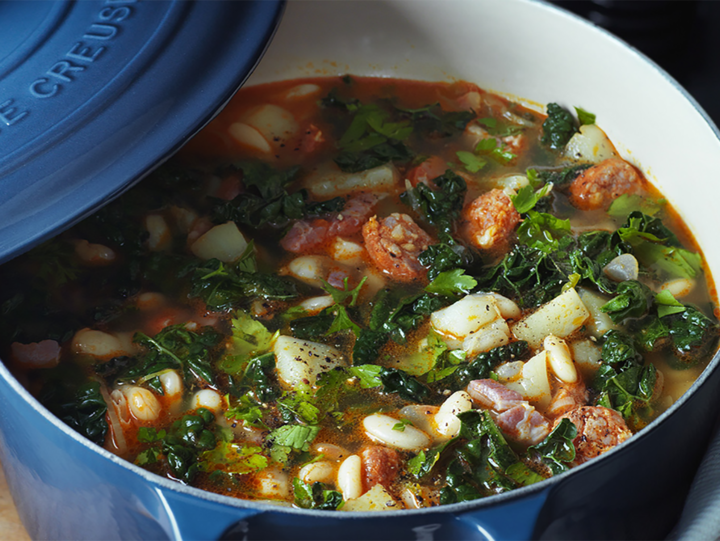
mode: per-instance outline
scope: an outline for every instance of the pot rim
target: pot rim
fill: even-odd
[[[515,489],[504,493],[459,503],[418,509],[408,509],[378,512],[347,512],[310,510],[226,496],[185,485],[144,469],[116,455],[87,439],[61,421],[36,399],[11,373],[0,358],[0,375],[19,396],[47,421],[78,443],[112,463],[160,488],[214,503],[239,509],[256,509],[260,512],[270,511],[292,515],[346,519],[408,517],[419,515],[456,513],[460,514],[472,510],[478,510],[520,499],[549,489],[575,473],[602,466],[605,462],[621,458],[625,453],[629,453],[644,438],[648,437],[670,416],[675,414],[710,377],[720,363],[720,345],[710,361],[690,387],[665,411],[647,426],[627,440],[604,454],[569,470],[532,485]],[[537,5],[543,9],[555,12],[558,17],[564,17],[585,26],[588,32],[596,32],[605,38],[618,44],[629,53],[648,65],[679,92],[710,127],[718,143],[720,143],[720,130],[694,97],[660,66],[633,46],[595,24],[544,0],[515,0],[520,3]]]

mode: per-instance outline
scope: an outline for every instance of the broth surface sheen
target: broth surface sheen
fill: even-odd
[[[542,481],[612,450],[666,410],[697,378],[716,349],[718,330],[714,289],[698,246],[672,207],[632,164],[622,160],[589,111],[550,104],[542,115],[463,81],[451,84],[347,76],[288,81],[242,89],[224,111],[173,159],[136,187],[82,223],[0,269],[4,282],[15,286],[0,295],[0,351],[22,383],[54,414],[89,439],[135,464],[179,482],[226,495],[312,509],[375,511],[426,507],[481,498]]]

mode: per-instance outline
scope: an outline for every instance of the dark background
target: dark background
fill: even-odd
[[[715,122],[720,126],[720,0],[554,0],[552,2],[587,19],[613,33],[648,56],[662,67],[686,89],[700,104]]]

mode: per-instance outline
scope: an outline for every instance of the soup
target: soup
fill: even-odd
[[[77,226],[0,269],[5,283],[18,285],[0,299],[2,354],[20,379],[51,412],[89,439],[137,465],[177,481],[226,495],[308,508],[359,511],[426,507],[477,499],[539,482],[601,455],[631,437],[671,405],[698,376],[714,352],[717,339],[714,292],[698,247],[673,209],[634,166],[621,159],[589,111],[549,104],[544,115],[463,82],[451,84],[350,77],[285,81],[241,90],[223,113],[173,159],[132,190]]]

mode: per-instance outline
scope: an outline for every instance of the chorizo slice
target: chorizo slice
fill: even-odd
[[[624,194],[636,194],[642,191],[644,182],[643,178],[636,168],[620,158],[609,158],[585,170],[576,177],[569,187],[569,200],[572,205],[581,210],[594,210],[599,209],[606,210],[615,199]]]
[[[555,421],[554,426],[558,425],[562,419],[567,418],[573,422],[577,429],[577,436],[573,441],[576,451],[576,457],[572,465],[579,465],[608,451],[629,438],[632,434],[621,415],[617,411],[599,406],[581,406],[564,414]]]
[[[522,219],[507,194],[498,188],[482,194],[463,209],[463,217],[465,222],[464,231],[466,237],[469,242],[479,249],[497,253],[505,251],[509,246],[516,227]]]
[[[394,213],[380,221],[373,215],[364,225],[362,231],[366,249],[370,258],[377,268],[393,279],[403,282],[410,282],[425,278],[427,271],[418,260],[419,254],[428,248],[432,241],[430,235],[417,225],[409,215]]]

